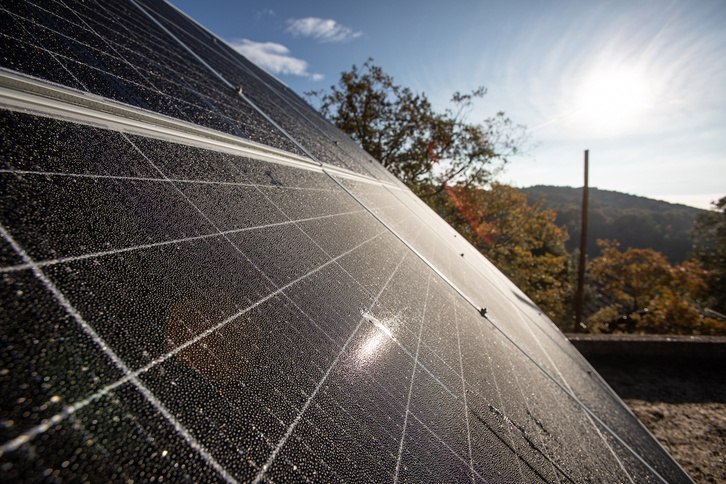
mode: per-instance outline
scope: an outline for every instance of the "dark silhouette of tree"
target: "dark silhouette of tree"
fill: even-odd
[[[486,95],[486,88],[480,87],[469,93],[454,93],[451,99],[452,107],[440,113],[433,109],[425,94],[419,94],[395,84],[393,78],[368,59],[359,69],[355,64],[350,71],[341,73],[340,81],[329,89],[305,93],[310,98],[318,99],[321,112],[400,179],[413,188],[423,183],[427,184],[427,190],[418,192],[422,196],[441,192],[446,184],[461,181],[479,185],[489,180],[493,171],[508,161],[509,157],[519,152],[527,139],[525,128],[515,124],[501,112],[477,124],[466,122],[474,101]]]
[[[713,276],[710,285],[708,302],[711,308],[722,313],[726,313],[726,196],[713,203],[715,211],[700,214],[696,217],[691,234],[694,241],[694,250],[691,257],[697,261],[706,269],[712,272]]]

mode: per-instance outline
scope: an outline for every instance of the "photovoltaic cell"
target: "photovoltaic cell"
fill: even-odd
[[[205,60],[218,72],[231,82],[241,88],[245,95],[283,126],[285,130],[312,152],[319,160],[390,181],[393,177],[378,164],[371,164],[372,158],[359,156],[360,150],[345,136],[340,136],[340,131],[330,130],[330,124],[323,120],[320,115],[295,95],[291,95],[290,90],[278,82],[273,82],[262,72],[251,63],[209,34],[200,27],[195,30],[196,37],[179,26],[186,23],[186,18],[168,4],[158,4],[149,7],[157,18],[187,45],[204,55]]]
[[[3,23],[0,113],[0,288],[2,412],[0,416],[0,475],[3,480],[254,482],[690,482],[686,475],[532,302],[388,172],[290,90],[169,4],[158,1],[62,1],[20,1],[0,8]]]

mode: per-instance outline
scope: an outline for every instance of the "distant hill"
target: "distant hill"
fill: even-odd
[[[613,191],[590,188],[589,206],[588,253],[590,258],[599,256],[599,249],[596,244],[597,239],[617,239],[623,248],[649,248],[665,254],[670,262],[683,262],[691,249],[691,241],[689,233],[696,215],[706,211],[684,205],[670,203]],[[582,199],[582,188],[547,186],[535,186],[521,189],[528,194],[528,202],[532,203],[545,195],[545,207],[554,209],[557,213],[556,224],[567,226],[570,239],[566,245],[568,252],[580,247],[580,214]]]

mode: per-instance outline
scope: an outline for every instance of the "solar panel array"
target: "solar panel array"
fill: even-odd
[[[690,482],[681,469],[532,302],[388,172],[286,87],[166,2],[148,0],[92,1],[10,2],[2,7],[2,68],[0,72],[2,208],[0,222],[2,420],[0,424],[0,476],[4,481],[263,482]]]

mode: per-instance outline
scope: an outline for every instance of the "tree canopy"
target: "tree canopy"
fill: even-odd
[[[602,308],[589,319],[589,323],[596,331],[611,332],[615,331],[672,334],[726,334],[726,323],[704,315],[699,303],[708,289],[709,272],[705,270],[696,262],[689,261],[679,265],[671,265],[663,255],[650,249],[629,249],[621,251],[616,241],[599,240],[603,255],[593,260],[588,267],[605,300]]]
[[[354,65],[350,71],[343,72],[337,85],[331,86],[329,91],[314,91],[306,93],[310,98],[319,98],[321,112],[400,179],[413,188],[424,183],[434,187],[434,192],[440,192],[446,184],[459,181],[481,185],[489,179],[492,172],[521,150],[527,139],[525,127],[514,124],[502,111],[478,124],[466,122],[474,101],[485,96],[487,90],[482,86],[469,93],[454,92],[451,99],[451,107],[442,112],[436,112],[424,93],[415,93],[411,89],[395,84],[393,78],[368,59],[360,68]]]
[[[503,272],[558,324],[567,327],[572,313],[570,303],[572,291],[570,258],[565,249],[564,243],[568,238],[566,229],[555,224],[555,211],[542,208],[541,201],[528,205],[526,194],[513,187],[494,182],[486,190],[462,183],[451,186],[447,185],[446,190],[430,203],[439,214]]]
[[[699,214],[695,219],[693,229],[691,233],[694,240],[694,250],[691,258],[697,261],[706,269],[713,272],[713,278],[710,284],[709,301],[711,307],[722,313],[726,313],[726,195],[713,204],[715,211]]]

